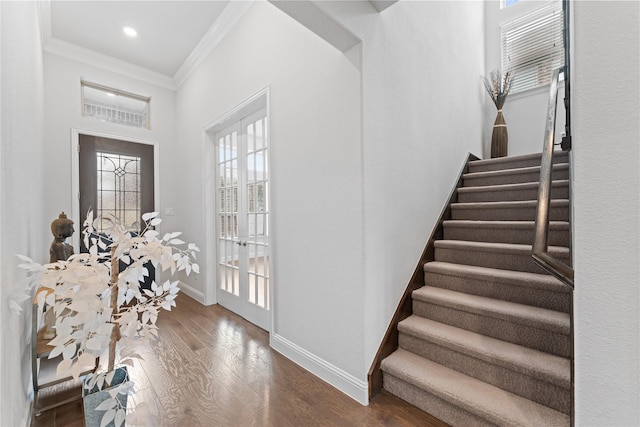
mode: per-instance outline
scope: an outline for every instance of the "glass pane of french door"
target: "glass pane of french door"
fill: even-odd
[[[261,109],[222,131],[216,134],[218,178],[217,188],[218,244],[218,299],[220,304],[239,314],[258,326],[268,330],[270,323],[270,308],[269,289],[270,285],[269,264],[269,200],[267,123],[265,110]]]

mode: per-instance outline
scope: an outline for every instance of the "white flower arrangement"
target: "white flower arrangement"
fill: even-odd
[[[136,352],[136,348],[155,339],[158,335],[156,322],[161,309],[168,310],[176,306],[175,299],[179,291],[178,281],[166,281],[160,285],[153,281],[147,290],[140,285],[150,275],[147,266],[149,262],[156,270],[167,271],[172,275],[178,271],[199,273],[199,266],[195,262],[198,246],[179,240],[180,232],[166,233],[163,237],[153,228],[162,222],[155,211],[142,216],[145,226],[140,233],[130,231],[114,217],[93,218],[93,212],[89,211],[83,225],[84,244],[90,252],[73,255],[67,260],[41,265],[24,256],[17,255],[23,262],[20,266],[29,272],[29,285],[26,291],[36,295],[35,301],[42,312],[46,305],[54,311],[56,336],[48,344],[53,347],[49,359],[62,355],[62,360],[57,367],[58,375],[70,375],[77,379],[83,371],[96,366],[98,358],[108,355],[107,371],[93,374],[85,381],[85,388],[102,387],[113,380],[117,343],[119,352],[118,363],[132,366],[133,358],[142,358]],[[98,406],[97,410],[105,411],[101,426],[113,421],[116,426],[122,425],[128,415],[116,395],[132,392],[131,381],[126,381],[109,391],[109,398]],[[105,226],[97,230],[98,221]],[[16,302],[12,307],[20,307]]]

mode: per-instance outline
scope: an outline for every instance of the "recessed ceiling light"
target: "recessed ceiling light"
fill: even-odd
[[[124,26],[123,31],[128,37],[132,37],[132,38],[137,36],[137,32],[134,28],[130,27],[125,27]]]

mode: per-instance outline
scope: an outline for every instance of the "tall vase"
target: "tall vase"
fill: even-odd
[[[507,128],[502,111],[502,109],[499,109],[494,124],[492,133],[491,152],[491,158],[503,157],[507,156],[508,148],[508,135]]]

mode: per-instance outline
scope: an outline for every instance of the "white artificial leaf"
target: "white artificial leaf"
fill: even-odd
[[[173,239],[168,243],[175,245],[180,245],[186,243],[183,240],[179,239]]]
[[[116,407],[117,401],[112,398],[108,398],[110,399],[106,399],[98,405],[94,410],[105,411]]]
[[[27,263],[33,263],[33,260],[26,256],[18,254],[15,255],[21,260]]]
[[[192,269],[195,273],[199,274],[199,265],[194,263],[192,264],[191,265]]]
[[[67,375],[72,363],[72,360],[67,359],[63,359],[58,365],[56,371],[57,375],[60,376]]]
[[[159,225],[162,221],[162,219],[160,218],[155,218],[151,220],[150,224],[151,226],[155,226]]]
[[[68,344],[64,349],[62,354],[64,359],[72,359],[76,352],[76,348],[75,344]]]
[[[126,413],[124,409],[118,409],[115,416],[114,423],[116,427],[117,427],[121,426],[124,422]]]
[[[156,238],[159,234],[160,233],[155,230],[148,230],[144,233],[144,237],[151,238]]]
[[[110,423],[114,418],[115,416],[115,409],[112,408],[107,411],[103,416],[101,422],[100,427],[104,427]]]
[[[95,366],[96,358],[92,355],[86,352],[81,354],[78,358],[77,362],[80,366],[85,367]]]
[[[147,212],[142,215],[142,218],[145,222],[156,217],[159,213],[157,212]]]
[[[113,378],[116,372],[115,370],[108,372],[105,379],[108,385],[112,384]]]
[[[51,359],[58,357],[62,353],[64,349],[64,345],[59,345],[61,346],[56,346],[49,354],[48,358]]]

